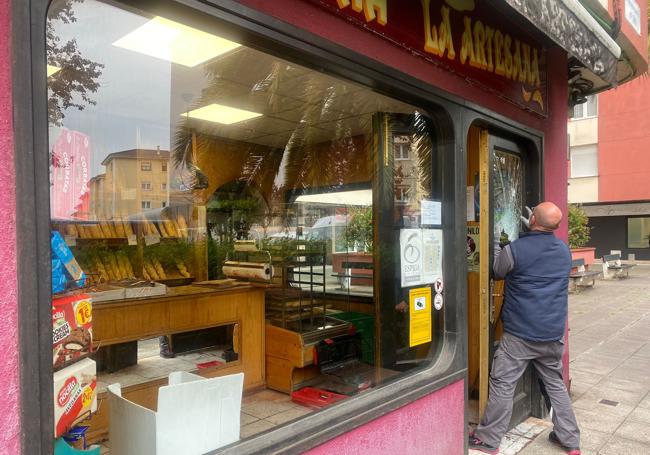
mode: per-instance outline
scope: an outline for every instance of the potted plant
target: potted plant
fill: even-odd
[[[350,273],[354,275],[367,275],[372,278],[373,272],[372,268],[373,260],[373,235],[374,237],[373,225],[372,206],[349,209],[349,221],[345,229],[343,239],[347,252],[341,253],[335,253],[333,256],[333,272],[343,272],[347,268]],[[372,286],[372,279],[355,277],[351,279],[351,284],[368,286]],[[343,267],[347,264],[368,264],[368,266],[355,268]]]
[[[590,239],[590,232],[591,228],[588,225],[588,218],[586,213],[581,206],[574,204],[569,204],[568,211],[568,226],[569,224],[568,240],[572,255],[572,259],[584,259],[586,267],[594,263],[595,257],[595,248],[586,246]]]

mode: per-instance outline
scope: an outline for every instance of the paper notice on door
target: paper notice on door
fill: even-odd
[[[401,229],[400,234],[401,270],[401,287],[408,287],[433,283],[438,278],[442,278],[442,230],[436,229]]]
[[[439,225],[442,223],[441,210],[441,202],[437,201],[421,200],[421,225]]]
[[[466,221],[475,221],[475,211],[474,200],[475,196],[474,191],[474,186],[467,186],[466,201]]]
[[[425,287],[423,288],[417,288],[409,290],[409,346],[411,347],[430,342],[432,338],[431,309],[431,288]]]
[[[442,278],[442,244],[443,246],[442,230],[424,229],[422,231],[423,253],[423,284],[434,283],[437,279]]]

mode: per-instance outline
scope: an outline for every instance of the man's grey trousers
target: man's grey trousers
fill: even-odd
[[[517,383],[531,360],[544,384],[553,409],[552,416],[555,434],[564,446],[579,448],[580,433],[572,407],[569,395],[562,379],[562,357],[564,349],[564,341],[544,342],[529,342],[505,332],[495,353],[489,383],[489,397],[486,409],[474,435],[487,444],[498,447],[506,431],[512,412],[514,392]]]

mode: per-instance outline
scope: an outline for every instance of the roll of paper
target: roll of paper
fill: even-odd
[[[222,271],[226,277],[231,278],[258,281],[270,281],[272,277],[272,265],[266,263],[242,262],[238,261],[225,261]]]

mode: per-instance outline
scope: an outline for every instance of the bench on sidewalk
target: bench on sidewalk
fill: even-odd
[[[604,255],[602,259],[603,265],[603,279],[625,278],[629,277],[629,270],[635,265],[631,264],[622,264],[621,261],[620,254],[612,254],[608,255]]]
[[[357,273],[353,273],[353,270],[368,270],[372,271],[374,268],[374,264],[370,262],[350,262],[346,261],[342,263],[343,272],[335,272],[331,275],[338,278],[341,290],[349,289],[351,283],[353,279],[364,280],[368,280],[372,281],[373,277],[372,273],[368,274]]]
[[[588,270],[586,268],[584,258],[580,258],[572,261],[572,270],[569,276],[571,285],[569,289],[579,293],[579,287],[594,287],[596,279],[601,275],[601,272]]]

